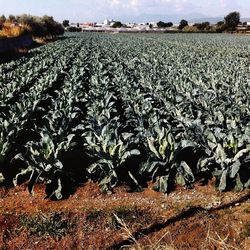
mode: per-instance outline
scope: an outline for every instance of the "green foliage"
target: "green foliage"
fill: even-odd
[[[240,23],[240,13],[238,12],[232,12],[230,13],[226,16],[224,17],[225,23],[227,27],[228,30],[235,30],[236,26]]]
[[[70,32],[80,32],[83,30],[81,28],[75,27],[67,27],[67,31]]]
[[[218,33],[222,33],[222,32],[226,31],[227,27],[226,23],[225,25],[223,21],[223,23],[219,22],[215,27],[215,31]]]
[[[54,17],[46,16],[40,17],[23,14],[25,15],[16,16],[17,22],[28,26],[31,27],[32,32],[33,36],[38,37],[47,37],[52,36],[52,37],[56,36],[61,35],[64,33],[64,30],[61,24],[57,22],[52,18]]]
[[[58,213],[54,213],[49,216],[45,216],[41,215],[37,216],[25,215],[21,215],[20,218],[20,226],[21,226],[27,229],[30,235],[35,235],[41,237],[52,237],[58,239],[62,238],[64,236],[72,231],[72,230],[75,226],[75,222],[73,221],[69,221],[63,218],[62,214]]]
[[[114,28],[120,28],[124,25],[119,21],[115,22],[112,26]]]
[[[177,27],[181,30],[188,25],[188,22],[185,20],[183,18],[180,22],[179,27]]]
[[[193,26],[197,28],[197,29],[202,31],[203,30],[209,30],[210,26],[210,23],[208,22],[203,22],[201,23],[195,23]]]
[[[4,23],[7,19],[6,19],[5,15],[1,15],[0,18],[0,25]]]
[[[220,26],[224,24],[224,21],[219,21],[218,23],[217,21],[217,26]]]
[[[190,189],[197,180],[215,177],[218,190],[223,191],[232,190],[239,191],[250,186],[250,111],[248,77],[249,70],[247,55],[248,36],[212,35],[198,34],[194,35],[187,34],[149,35],[145,36],[96,34],[67,34],[64,40],[36,49],[34,55],[18,61],[2,65],[0,80],[4,83],[0,93],[0,171],[4,182],[10,181],[17,185],[24,181],[28,181],[28,189],[32,193],[35,182],[44,182],[50,191],[47,196],[56,199],[62,199],[66,197],[65,191],[90,179],[99,183],[101,189],[106,192],[123,183],[140,190],[149,181],[153,181],[157,190],[168,193],[177,185],[182,185]]]
[[[167,22],[167,23],[160,21],[157,23],[157,27],[159,28],[163,28],[172,27],[173,25],[173,23],[171,22]]]
[[[69,25],[69,20],[63,20],[62,24],[64,27],[68,27]]]

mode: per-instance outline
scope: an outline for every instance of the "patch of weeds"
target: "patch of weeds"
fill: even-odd
[[[91,211],[87,211],[86,220],[86,224],[84,224],[82,230],[86,233],[92,233],[98,230],[110,230],[112,227],[112,216],[110,212],[109,214],[109,210],[103,209],[104,210],[98,209],[94,209]]]
[[[241,232],[241,236],[244,238],[246,238],[250,237],[250,222],[248,222],[248,223],[244,225],[244,228],[242,234]]]
[[[8,248],[5,244],[2,246],[0,246],[0,250],[7,250]]]
[[[116,219],[117,217],[124,221],[128,224],[133,224],[139,221],[141,223],[142,223],[147,220],[149,216],[147,212],[145,211],[139,210],[136,208],[124,206],[120,206],[118,207],[117,207],[112,210],[112,221],[111,223],[115,228],[119,228],[120,226]]]
[[[250,213],[250,208],[248,207],[246,208],[244,208],[243,211],[245,213]]]
[[[90,221],[94,221],[98,219],[107,219],[114,216],[111,215],[115,214],[120,218],[125,220],[130,221],[134,220],[136,218],[135,214],[139,212],[134,208],[125,206],[119,206],[111,209],[105,210],[95,209],[89,212],[86,219]]]
[[[137,212],[139,211],[135,208],[133,208],[125,206],[118,206],[120,207],[116,207],[113,211],[113,213],[117,215],[119,218],[124,219],[128,221],[134,220],[135,218],[135,214],[139,213]]]
[[[121,218],[119,219],[123,220],[130,225],[136,225],[137,227],[145,222],[149,221],[149,217],[151,221],[151,218],[148,212],[146,211],[141,210],[137,208],[129,206],[119,206],[115,207],[102,210],[100,209],[95,209],[91,211],[88,211],[86,218],[86,220],[92,224],[93,225],[98,225],[106,229],[108,228],[111,229],[116,229],[120,228],[120,226],[116,219],[116,217]]]
[[[86,218],[87,220],[91,221],[95,221],[97,219],[102,218],[107,216],[107,213],[106,212],[101,210],[96,209],[94,210],[89,212]]]
[[[49,236],[58,239],[62,238],[64,236],[70,232],[75,226],[75,222],[63,218],[61,213],[54,213],[49,216],[40,215],[38,216],[21,215],[19,219],[20,219],[20,225],[28,230],[29,234],[32,235],[36,235],[42,237],[47,237]]]

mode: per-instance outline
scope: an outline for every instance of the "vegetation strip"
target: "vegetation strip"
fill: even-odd
[[[151,35],[84,34],[67,34],[64,39],[41,49],[52,51],[58,60],[56,65],[48,70],[48,75],[37,79],[37,83],[26,92],[22,93],[12,105],[2,106],[0,117],[0,165],[1,181],[4,185],[12,184],[16,185],[28,180],[28,188],[31,193],[36,182],[43,182],[47,185],[46,192],[48,198],[59,199],[67,198],[75,188],[90,179],[98,183],[103,192],[112,192],[115,187],[125,183],[133,190],[141,191],[151,180],[155,185],[155,190],[169,194],[178,184],[191,189],[196,182],[206,183],[214,177],[217,190],[223,191],[233,190],[240,191],[250,186],[250,124],[248,66],[248,37],[238,37],[227,35],[198,35],[172,34],[155,36]],[[12,84],[7,81],[3,85],[2,104],[11,94]],[[33,71],[27,78],[24,74],[25,67],[19,70],[15,68],[13,75],[20,74],[26,85],[33,76]],[[45,57],[45,62],[50,63],[55,59]],[[4,81],[12,75],[9,71]]]

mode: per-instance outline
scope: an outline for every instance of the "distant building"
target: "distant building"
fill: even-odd
[[[128,22],[124,24],[127,26],[125,27],[132,28],[133,28],[137,26],[137,24],[136,23],[132,23]]]
[[[148,26],[150,24],[148,23],[142,22],[144,23],[139,23],[138,26]]]
[[[240,33],[249,33],[250,29],[249,31],[250,22],[248,21],[246,22],[242,22],[244,23],[240,24],[236,27],[236,31]]]
[[[112,25],[116,22],[112,19],[106,19],[101,23],[94,23],[94,27],[109,27],[114,26]]]
[[[96,23],[94,22],[86,22],[82,24],[81,23],[81,27],[85,28],[86,26],[86,28],[90,27],[94,27]]]
[[[158,26],[157,27],[157,22],[149,22],[149,26],[150,24],[153,28],[157,28]]]
[[[93,27],[103,27],[103,23],[95,23],[95,26]]]
[[[103,22],[103,26],[111,26],[116,22],[112,19],[105,19]]]
[[[103,21],[103,25],[108,26],[110,23],[108,19],[106,19]]]
[[[250,21],[243,21],[245,22],[241,22],[238,26],[238,27],[242,26],[247,27],[245,26],[250,26]]]
[[[246,31],[247,29],[247,27],[242,25],[238,25],[236,28],[237,31]]]

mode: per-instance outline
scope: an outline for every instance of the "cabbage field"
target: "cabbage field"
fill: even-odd
[[[65,198],[78,186],[90,180],[98,183],[102,191],[109,192],[118,185],[126,184],[133,190],[141,190],[152,180],[156,190],[168,193],[178,185],[190,188],[197,182],[205,184],[214,177],[217,190],[223,191],[232,190],[239,191],[250,186],[250,71],[249,52],[250,37],[229,35],[183,34],[142,35],[138,34],[105,34],[84,33],[67,35],[62,39],[31,51],[27,56],[15,61],[0,65],[0,179],[1,185],[10,186],[28,182],[28,190],[32,193],[35,183],[46,183],[47,198],[60,199]]]

